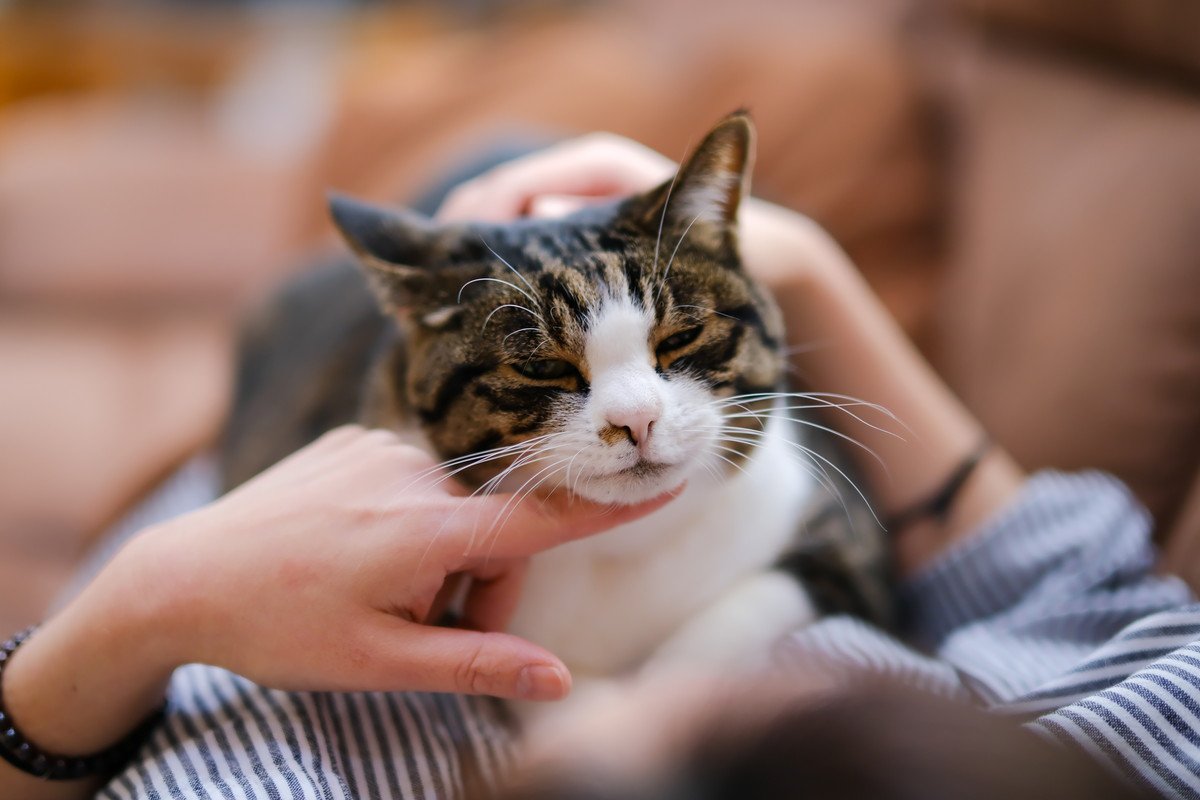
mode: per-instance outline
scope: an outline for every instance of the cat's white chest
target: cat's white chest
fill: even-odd
[[[533,558],[521,602],[509,630],[544,646],[560,657],[578,675],[610,676],[641,665],[658,647],[743,582],[770,567],[795,537],[813,486],[813,479],[802,467],[790,439],[792,423],[777,418],[768,425],[769,434],[742,471],[717,482],[700,469],[681,496],[653,515],[605,533],[549,551]]]

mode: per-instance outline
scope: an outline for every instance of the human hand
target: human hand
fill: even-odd
[[[441,475],[430,457],[387,432],[348,427],[331,432],[212,505],[147,531],[124,548],[86,589],[19,648],[5,669],[4,704],[25,735],[51,753],[96,753],[120,739],[159,704],[172,671],[181,664],[197,662],[223,667],[269,687],[300,690],[410,690],[479,693],[542,700],[562,698],[570,688],[570,675],[554,654],[501,631],[516,604],[525,558],[546,548],[626,522],[660,507],[670,496],[635,506],[609,508],[559,495],[543,499],[507,496],[467,497]],[[449,577],[460,572],[475,578],[465,601],[464,630],[427,625]],[[40,798],[82,797],[88,788],[79,783],[60,793],[0,764],[0,793]]]
[[[454,691],[531,699],[558,699],[569,690],[570,676],[555,655],[501,631],[516,605],[525,558],[545,548],[628,521],[662,504],[662,500],[628,510],[607,508],[565,497],[514,500],[511,496],[464,497],[450,483],[430,478],[433,459],[387,432],[351,428],[336,430],[209,507],[151,533],[129,548],[127,568],[141,569],[145,592],[160,599],[177,635],[165,634],[173,662],[199,661],[225,667],[264,685],[285,689]],[[441,628],[425,624],[448,577],[463,572],[474,578],[465,605],[464,624],[475,630]]]
[[[610,133],[593,133],[557,144],[498,166],[458,187],[450,193],[437,214],[438,220],[446,222],[472,220],[503,222],[525,216],[544,217],[561,216],[585,205],[641,192],[671,178],[677,165],[658,153],[634,141]]]
[[[560,217],[587,205],[643,192],[673,177],[677,164],[635,141],[609,133],[593,133],[569,140],[495,167],[453,190],[437,213],[437,220],[447,222],[475,220],[503,222],[522,217]],[[746,198],[739,213],[739,242],[746,268],[775,291],[802,291],[813,278],[823,279],[839,272],[855,272],[849,261],[825,230],[803,215],[756,198]]]

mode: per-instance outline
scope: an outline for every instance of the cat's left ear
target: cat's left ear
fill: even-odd
[[[437,240],[436,227],[431,220],[410,211],[373,205],[331,191],[327,197],[332,218],[344,238],[358,256],[374,289],[383,305],[390,311],[400,310],[410,305],[415,297],[428,291],[431,278],[428,265]]]
[[[635,199],[633,206],[643,227],[656,232],[660,227],[679,236],[686,230],[688,236],[715,244],[724,243],[735,230],[739,204],[749,193],[754,151],[755,129],[747,111],[738,111],[725,118],[712,129],[681,166],[674,179]]]

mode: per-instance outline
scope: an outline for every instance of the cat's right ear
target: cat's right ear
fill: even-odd
[[[346,241],[358,256],[365,269],[369,280],[387,310],[397,311],[410,305],[413,298],[427,289],[430,278],[426,265],[435,239],[434,223],[421,215],[402,209],[377,206],[331,191],[327,198],[332,219]]]

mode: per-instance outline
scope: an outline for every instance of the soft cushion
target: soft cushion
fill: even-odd
[[[1200,5],[1192,0],[1021,0],[953,0],[953,3],[992,27],[1055,42],[1059,45],[1094,51],[1098,55],[1121,58],[1146,67],[1171,70],[1190,80],[1200,79]]]
[[[1180,507],[1195,470],[1200,449],[1200,167],[1200,106],[1193,97],[1091,71],[1081,66],[992,49],[974,61],[974,77],[962,87],[963,130],[954,265],[942,303],[942,365],[952,383],[995,436],[1027,467],[1104,468],[1126,480],[1166,529]]]

